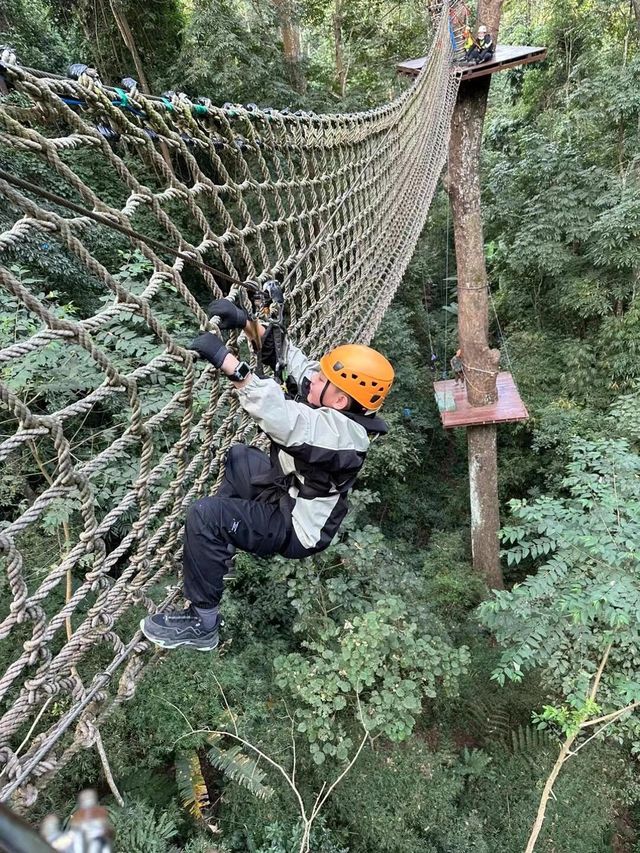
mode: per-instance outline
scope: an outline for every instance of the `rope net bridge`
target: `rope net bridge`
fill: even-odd
[[[0,532],[0,798],[28,807],[41,784],[83,748],[100,744],[99,727],[119,703],[130,697],[149,651],[136,627],[141,615],[174,597],[184,511],[190,503],[214,489],[231,442],[259,440],[228,385],[184,347],[208,321],[200,305],[226,291],[247,305],[247,290],[239,282],[283,281],[291,335],[312,355],[345,340],[369,343],[398,286],[424,223],[447,152],[450,122],[458,85],[448,4],[441,4],[428,59],[414,85],[389,105],[357,114],[313,116],[196,104],[181,96],[163,100],[106,89],[86,76],[74,81],[27,70],[3,57],[0,68],[7,94],[0,99],[0,273],[2,317],[15,319],[0,326],[0,458],[7,481]],[[83,282],[74,306],[46,290],[47,271],[56,269],[58,278]],[[26,484],[11,501],[11,475]],[[52,200],[57,195],[76,205],[75,212]],[[77,210],[99,213],[112,229]],[[36,188],[56,194],[46,199]]]

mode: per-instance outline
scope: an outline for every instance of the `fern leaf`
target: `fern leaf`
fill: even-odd
[[[504,744],[510,747],[514,754],[530,755],[535,754],[543,750],[552,745],[552,740],[548,732],[531,725],[521,725],[516,729],[512,730],[510,734],[510,739]]]
[[[490,704],[482,699],[478,698],[474,702],[467,705],[466,712],[475,734],[483,740],[490,741],[506,737],[509,733],[512,725],[509,713],[502,703],[498,698],[493,698]]]
[[[208,759],[216,768],[225,774],[228,778],[244,787],[260,799],[266,800],[273,794],[273,790],[270,786],[263,784],[265,773],[258,765],[258,760],[250,757],[243,752],[241,745],[235,745],[227,749],[220,746],[222,739],[221,735],[212,735],[207,739],[211,747],[208,753]]]
[[[206,784],[202,774],[198,754],[195,750],[182,753],[176,758],[176,781],[183,807],[195,818],[205,821],[207,817],[206,812],[210,805]]]

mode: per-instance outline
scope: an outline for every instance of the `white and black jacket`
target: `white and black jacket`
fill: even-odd
[[[334,537],[347,512],[347,497],[364,462],[370,442],[370,436],[388,432],[384,420],[375,416],[341,412],[327,407],[312,407],[299,397],[291,398],[272,378],[261,378],[254,374],[238,394],[241,405],[272,441],[270,456],[272,469],[269,475],[255,480],[254,485],[265,486],[259,500],[279,499],[281,507],[292,518],[292,533],[303,548],[312,553],[326,547]],[[281,356],[305,399],[310,377],[320,369],[318,362],[310,360],[291,341],[285,340]]]

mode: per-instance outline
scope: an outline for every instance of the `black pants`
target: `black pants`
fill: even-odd
[[[211,608],[219,604],[223,591],[223,577],[237,548],[260,557],[279,554],[290,557],[304,557],[314,552],[302,548],[293,534],[291,518],[280,510],[279,502],[258,501],[261,488],[254,485],[252,480],[267,473],[271,467],[268,456],[257,449],[239,444],[232,447],[227,456],[224,480],[216,496],[204,498],[195,502],[188,510],[185,525],[183,557],[183,581],[185,597],[198,607]]]
[[[492,58],[494,52],[493,49],[481,49],[474,45],[467,53],[465,59],[471,61],[476,61],[479,63],[486,61]]]

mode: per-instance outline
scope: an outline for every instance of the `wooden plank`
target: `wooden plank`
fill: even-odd
[[[445,429],[475,425],[481,425],[522,421],[529,418],[528,412],[520,396],[512,376],[510,372],[499,372],[497,378],[498,401],[494,404],[481,407],[472,407],[468,404],[465,385],[452,380],[434,382],[434,391],[440,412],[442,423]]]
[[[546,47],[507,45],[498,45],[492,59],[479,65],[471,65],[461,64],[454,67],[460,72],[462,81],[495,73],[502,70],[544,60],[547,55]],[[426,57],[407,60],[397,65],[397,72],[413,77],[418,75],[426,61]]]

